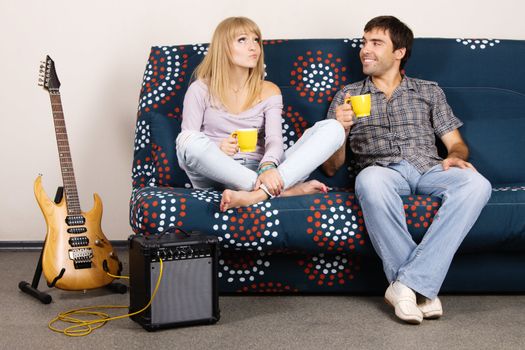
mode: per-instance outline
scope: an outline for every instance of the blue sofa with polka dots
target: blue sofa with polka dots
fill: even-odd
[[[335,189],[327,194],[274,199],[223,213],[219,211],[220,192],[193,189],[186,175],[179,167],[175,150],[175,139],[180,130],[183,98],[193,71],[207,51],[207,44],[152,47],[146,66],[140,94],[132,171],[133,189],[130,204],[130,223],[135,234],[158,235],[176,227],[204,232],[218,237],[221,249],[219,269],[220,292],[225,293],[383,293],[387,283],[380,262],[371,245],[353,189],[353,165],[350,152],[347,164],[333,178],[327,178],[318,170],[312,175]],[[413,54],[406,67],[406,74],[413,77],[437,81],[444,90],[456,115],[465,123],[461,131],[471,150],[471,163],[494,184],[492,198],[457,253],[442,289],[446,292],[525,292],[525,95],[525,70],[521,68],[525,57],[525,41],[421,38],[415,40]],[[285,148],[290,147],[316,121],[324,119],[333,96],[346,84],[363,79],[358,55],[360,39],[316,39],[312,40],[269,40],[264,42],[267,79],[279,85],[284,98],[283,133]],[[421,240],[440,205],[440,198],[414,195],[404,197],[407,225],[416,242]]]

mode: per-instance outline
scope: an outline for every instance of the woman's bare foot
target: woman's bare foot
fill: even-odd
[[[237,191],[228,189],[223,191],[221,200],[220,205],[220,210],[223,212],[231,208],[235,208],[248,206],[262,201],[267,199],[268,195],[261,189],[254,191]]]
[[[311,194],[322,193],[328,193],[328,187],[322,183],[316,180],[312,180],[297,184],[290,188],[289,188],[280,195],[284,197],[289,196],[294,196]]]

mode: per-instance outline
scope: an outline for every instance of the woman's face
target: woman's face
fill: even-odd
[[[235,38],[231,45],[232,63],[233,65],[244,68],[254,68],[257,64],[260,57],[261,51],[260,43],[259,38],[255,33],[251,32],[245,32],[241,31]]]

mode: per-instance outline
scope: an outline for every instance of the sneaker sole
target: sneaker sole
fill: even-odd
[[[403,321],[410,324],[417,325],[421,324],[422,320],[423,319],[415,318],[402,318],[406,316],[402,315],[400,315],[396,312],[395,311],[396,316]],[[386,304],[394,308],[394,310],[396,310],[394,305],[385,297],[384,300]]]

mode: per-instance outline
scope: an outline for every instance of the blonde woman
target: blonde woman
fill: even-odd
[[[224,189],[220,206],[221,212],[236,207],[247,206],[277,196],[288,196],[327,192],[327,186],[316,180],[304,182],[311,172],[331,156],[344,142],[344,130],[337,120],[325,120],[308,129],[295,145],[284,153],[283,148],[281,118],[283,105],[281,92],[275,84],[264,80],[264,61],[261,34],[259,28],[252,20],[242,17],[230,17],[221,22],[215,31],[206,56],[194,73],[196,79],[188,88],[184,101],[182,129],[177,139],[177,153],[180,165],[186,172],[194,188],[209,188]],[[239,152],[236,138],[230,136],[233,131],[244,128],[257,128],[259,137],[255,152]]]

